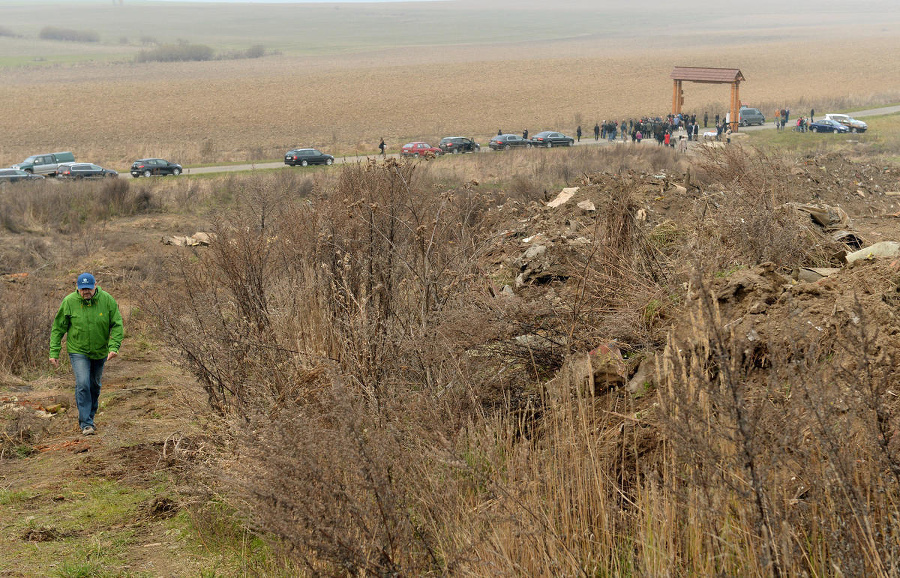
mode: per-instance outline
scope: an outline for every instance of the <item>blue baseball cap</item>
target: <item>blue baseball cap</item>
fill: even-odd
[[[89,273],[83,273],[78,276],[77,281],[77,287],[79,290],[84,289],[95,289],[95,279],[93,275]]]

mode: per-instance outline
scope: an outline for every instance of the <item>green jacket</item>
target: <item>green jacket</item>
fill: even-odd
[[[123,321],[116,302],[112,296],[98,287],[90,300],[85,301],[77,291],[71,293],[64,298],[53,322],[50,339],[50,358],[58,358],[61,350],[62,335],[67,334],[67,349],[69,353],[85,354],[89,359],[98,359],[105,358],[111,350],[117,353],[123,339]]]

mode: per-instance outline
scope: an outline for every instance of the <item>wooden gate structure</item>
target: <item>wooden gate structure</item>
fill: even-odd
[[[684,100],[682,82],[710,83],[715,84],[731,84],[730,115],[730,123],[732,131],[737,131],[739,126],[739,120],[740,99],[739,90],[740,82],[745,80],[739,69],[725,68],[681,67],[675,66],[670,76],[674,82],[672,115],[681,113]]]

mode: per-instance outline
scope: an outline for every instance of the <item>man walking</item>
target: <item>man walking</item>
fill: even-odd
[[[385,152],[386,146],[384,139],[382,137],[378,146],[380,153],[383,157],[385,156]]]
[[[83,435],[93,435],[96,431],[94,421],[101,389],[101,379],[105,362],[117,356],[123,337],[123,322],[115,299],[108,293],[97,287],[93,275],[89,273],[83,273],[78,276],[76,284],[77,290],[66,296],[62,301],[51,328],[49,361],[57,369],[63,334],[67,336],[66,345],[75,379],[75,399],[79,416],[79,426]]]
[[[578,125],[576,131],[577,142],[581,142],[580,141],[582,134],[582,130],[581,125]]]
[[[600,128],[599,123],[596,123],[594,129],[594,135],[595,141],[598,141],[600,134]]]

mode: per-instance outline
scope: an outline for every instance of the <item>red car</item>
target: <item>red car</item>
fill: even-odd
[[[443,152],[440,148],[434,147],[425,142],[411,142],[404,145],[401,150],[400,155],[404,157],[416,157],[414,158],[435,156],[439,155]]]

